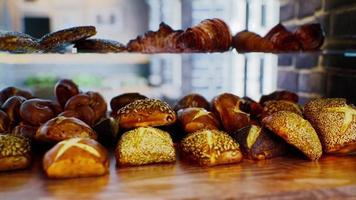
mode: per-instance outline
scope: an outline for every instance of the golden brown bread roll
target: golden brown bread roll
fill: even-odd
[[[143,99],[141,100],[137,100],[133,102],[118,110],[116,117],[119,124],[119,127],[128,129],[131,128],[146,126],[163,126],[172,124],[177,120],[176,114],[170,107],[167,103],[156,99]]]
[[[313,100],[306,105],[306,110],[304,114],[310,121],[315,128],[318,133],[322,143],[324,152],[329,153],[346,154],[351,153],[356,151],[356,108],[352,105],[348,105],[345,99],[319,99]]]
[[[37,141],[52,143],[56,143],[66,139],[78,137],[81,138],[86,138],[97,139],[97,135],[93,129],[89,126],[80,120],[76,118],[70,118],[60,116],[62,117],[57,117],[52,119],[48,121],[44,124],[39,127],[36,133],[35,137]]]
[[[11,135],[0,135],[0,171],[12,170],[19,169],[27,168],[30,164],[31,160],[31,148],[30,141],[24,137]]]
[[[27,99],[21,96],[13,96],[9,98],[8,98],[1,107],[1,108],[8,116],[11,122],[11,125],[12,127],[19,123],[21,121],[20,112],[20,107],[25,100]]]
[[[79,94],[79,89],[77,85],[71,80],[67,79],[60,79],[55,85],[54,90],[54,94],[59,104],[64,108],[65,105],[68,100],[69,99],[74,96],[78,94]]]
[[[141,127],[124,133],[121,138],[119,142],[115,151],[116,160],[118,166],[133,166],[150,164],[157,163],[171,163],[176,161],[176,157],[175,150],[173,145],[173,141],[168,133],[159,129],[150,127]]]
[[[27,99],[29,99],[33,98],[32,94],[30,92],[14,87],[5,87],[7,88],[3,88],[0,92],[0,106],[9,98],[13,96],[19,96],[23,97]]]
[[[212,109],[216,116],[218,116],[224,129],[226,132],[231,133],[238,130],[243,127],[249,125],[250,121],[249,115],[241,110],[240,106],[243,104],[243,100],[238,97],[238,96],[228,93],[224,93],[212,99]]]
[[[186,95],[179,99],[174,107],[174,110],[177,111],[184,108],[197,107],[203,108],[207,110],[210,110],[210,106],[208,101],[202,95],[194,93],[192,93],[187,95]]]
[[[147,97],[138,93],[126,93],[113,97],[110,102],[110,106],[112,110],[112,113],[116,114],[117,111],[128,104],[140,99],[146,99]]]
[[[267,39],[262,37],[259,35],[255,33],[248,31],[245,30],[238,33],[233,37],[233,41],[232,44],[235,49],[239,52],[272,52],[276,51],[276,50],[273,43]]]
[[[213,113],[208,111],[203,108],[186,108],[184,109],[180,109],[177,114],[180,123],[182,127],[185,132],[190,133],[198,131],[204,129],[219,129],[220,125],[219,121]]]
[[[282,138],[288,143],[294,146],[302,152],[311,160],[317,160],[321,157],[322,153],[322,147],[319,139],[317,134],[312,126],[308,121],[304,119],[299,115],[289,111],[279,111],[263,119],[262,123],[270,130]]]
[[[7,114],[1,110],[0,111],[0,133],[4,133],[9,131],[11,126],[11,121]]]
[[[282,139],[271,132],[267,129],[259,126],[253,125],[249,125],[239,130],[231,135],[240,145],[240,148],[244,156],[250,159],[261,160],[273,158],[285,154],[287,149],[287,144]]]
[[[260,99],[260,104],[263,105],[265,104],[265,102],[273,100],[281,100],[290,101],[296,103],[298,103],[299,98],[297,94],[293,92],[284,90],[280,90],[282,91],[276,91],[266,95],[262,95]]]
[[[183,139],[181,143],[181,147],[183,154],[183,158],[197,163],[202,166],[212,166],[224,164],[228,164],[237,163],[242,160],[242,155],[240,151],[239,146],[229,135],[224,132],[216,130],[202,130],[190,134]]]
[[[94,140],[86,138],[70,138],[72,139],[65,140],[58,143],[45,154],[43,158],[43,168],[47,176],[51,178],[71,178],[80,177],[99,176],[104,175],[109,173],[109,159],[107,150],[99,143]]]
[[[293,112],[302,116],[302,111],[299,105],[295,103],[290,101],[280,100],[273,100],[265,102],[263,109],[262,116],[261,114],[261,119],[270,115],[276,112],[281,111],[288,111]]]

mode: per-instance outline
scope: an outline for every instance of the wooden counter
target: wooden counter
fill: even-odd
[[[102,177],[59,180],[51,180],[44,177],[40,167],[40,160],[36,161],[31,169],[22,171],[4,172],[0,174],[0,199],[102,199],[106,200],[113,199],[141,199],[145,198],[152,199],[257,199],[273,199],[277,198],[286,199],[325,199],[329,198],[336,199],[356,199],[356,156],[340,157],[327,156],[316,162],[307,161],[300,157],[288,158],[278,158],[260,162],[245,160],[240,164],[204,168],[188,165],[181,161],[171,165],[151,165],[147,166],[116,169],[114,160],[112,160],[110,175]]]

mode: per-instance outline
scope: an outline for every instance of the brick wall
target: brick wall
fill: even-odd
[[[323,97],[343,97],[348,99],[356,105],[356,57],[345,57],[344,52],[356,51],[356,0],[280,0],[280,21],[289,28],[292,29],[299,25],[307,23],[318,22],[322,24],[324,28],[326,36],[326,40],[322,48],[326,53],[313,53],[292,55],[288,54],[279,55],[278,64],[278,88],[290,90],[297,92],[301,98],[300,103],[304,103],[312,98]]]

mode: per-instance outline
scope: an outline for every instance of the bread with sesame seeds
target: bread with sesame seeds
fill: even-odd
[[[35,137],[37,141],[49,143],[56,143],[66,139],[78,137],[81,138],[86,138],[97,139],[97,135],[93,129],[82,121],[76,118],[70,117],[65,117],[62,116],[51,119],[44,124],[39,127],[36,133]]]
[[[123,107],[117,111],[116,118],[119,124],[119,127],[127,129],[139,127],[151,126],[155,127],[156,126],[163,126],[173,124],[177,120],[176,114],[171,108],[168,104],[160,100],[147,98],[148,99],[137,100]]]
[[[301,116],[295,113],[288,111],[279,111],[263,119],[262,124],[274,133],[281,137],[288,143],[294,146],[302,152],[311,160],[317,160],[321,157],[322,153],[322,147],[319,139],[317,134],[311,124]]]
[[[282,100],[271,100],[264,103],[263,110],[261,117],[261,119],[270,115],[276,112],[281,111],[290,111],[300,115],[302,115],[302,111],[299,105],[296,103],[290,101]]]
[[[31,147],[29,139],[20,136],[8,135],[0,135],[0,171],[4,171],[11,170],[27,168],[30,165],[31,161]]]
[[[176,161],[176,155],[172,140],[169,133],[159,129],[151,127],[140,127],[124,133],[121,138],[117,145],[115,152],[116,162],[117,160],[117,166],[123,167],[124,166],[134,166],[150,164],[159,163],[171,163]]]
[[[93,139],[85,138],[70,138],[72,139],[65,140],[58,143],[55,146],[45,153],[42,164],[45,173],[48,177],[53,178],[73,178],[80,177],[99,176],[104,175],[109,173],[109,158],[107,150],[99,143]]]
[[[213,113],[208,111],[203,108],[186,108],[184,109],[180,109],[177,113],[179,123],[182,127],[185,132],[190,133],[195,132],[199,130],[206,129],[219,129],[220,127],[220,123],[219,121]]]
[[[240,151],[239,146],[227,133],[217,130],[202,130],[190,134],[183,139],[181,143],[181,147],[183,154],[183,158],[193,162],[197,163],[202,166],[213,166],[217,165],[237,163],[242,160],[242,155]]]
[[[348,154],[356,151],[356,108],[352,105],[347,105],[346,99],[334,98],[330,98],[328,99],[320,99],[314,100],[310,102],[306,105],[306,110],[305,115],[310,121],[315,128],[318,133],[322,143],[324,151],[327,153],[342,154]]]

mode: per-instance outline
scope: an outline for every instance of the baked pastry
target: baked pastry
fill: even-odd
[[[35,138],[35,137],[38,127],[33,126],[25,123],[24,122],[20,122],[19,124],[12,129],[11,134],[14,135],[21,136],[30,139],[31,143]]]
[[[3,88],[0,92],[0,106],[9,98],[13,96],[21,96],[27,99],[29,99],[33,98],[32,94],[30,92],[14,87],[5,87],[7,88]]]
[[[290,101],[282,100],[273,100],[265,102],[263,109],[262,116],[261,114],[261,119],[270,115],[276,112],[281,111],[288,111],[293,112],[297,114],[302,116],[302,111],[299,105],[296,103]]]
[[[27,168],[30,165],[31,161],[31,146],[29,140],[23,137],[16,136],[10,135],[0,135],[0,171],[4,171],[11,170]]]
[[[301,44],[303,50],[307,51],[310,50],[315,50],[319,49],[322,45],[324,41],[324,32],[320,24],[316,23],[312,23],[314,24],[308,24],[300,26],[295,32],[294,34],[298,39]]]
[[[248,114],[241,110],[240,106],[243,104],[243,100],[238,97],[238,96],[228,93],[224,93],[212,99],[212,108],[215,115],[219,117],[225,131],[229,133],[235,132],[236,131],[248,125],[249,125],[250,119]]]
[[[248,97],[244,97],[242,98],[243,102],[240,107],[241,110],[249,114],[250,114],[251,121],[252,120],[258,120],[263,111],[263,109],[262,105],[252,99]]]
[[[128,104],[140,99],[146,99],[147,97],[138,93],[126,93],[113,97],[110,102],[110,106],[112,110],[113,111],[111,112],[116,114],[117,111]]]
[[[298,103],[299,98],[297,94],[293,92],[284,90],[280,90],[282,91],[276,91],[271,93],[267,95],[262,95],[259,102],[262,106],[263,104],[264,106],[265,102],[273,100],[281,100],[290,101],[296,103]]]
[[[74,96],[69,99],[65,105],[64,109],[65,111],[69,111],[72,113],[78,114],[77,116],[75,115],[71,117],[77,117],[88,124],[88,125],[93,126],[103,117],[105,117],[107,109],[107,105],[105,100],[99,93],[95,92],[87,92],[85,93],[81,93]],[[63,114],[63,116],[70,116],[68,113],[67,114]]]
[[[8,132],[10,129],[11,125],[11,121],[7,114],[1,110],[0,111],[0,133]]]
[[[28,123],[34,126],[38,126],[44,123],[58,115],[58,113],[60,113],[62,109],[58,104],[50,100],[40,99],[35,98],[37,99],[31,99],[27,100],[21,104],[20,109],[20,115],[22,119],[23,120]]]
[[[348,105],[345,99],[339,99],[320,99],[314,100],[310,102],[306,105],[306,111],[305,115],[310,121],[315,128],[319,135],[320,139],[322,143],[324,152],[328,153],[345,154],[356,152],[356,108],[352,105]]]
[[[68,100],[69,99],[74,96],[80,93],[77,85],[71,80],[67,79],[60,79],[55,85],[54,90],[54,94],[59,104],[64,108],[65,105]]]
[[[190,133],[198,131],[204,129],[219,129],[220,125],[219,121],[215,116],[213,113],[208,111],[203,108],[196,108],[192,107],[194,108],[190,108],[180,109],[177,114],[178,118],[178,119],[182,127],[185,132]]]
[[[111,146],[116,145],[118,137],[119,130],[119,126],[117,121],[114,118],[110,117],[105,117],[107,118],[102,118],[94,127],[94,129],[98,136],[98,141],[102,144],[106,146]]]
[[[71,138],[86,138],[97,139],[97,135],[93,129],[79,119],[75,118],[60,117],[56,117],[48,121],[44,124],[39,127],[37,131],[35,136],[36,140],[43,142],[51,143],[55,143]]]
[[[176,161],[176,157],[175,150],[173,145],[173,141],[168,133],[159,129],[154,128],[150,127],[141,127],[127,132],[123,134],[119,142],[115,151],[115,155],[118,166],[133,166],[150,164],[159,163],[171,163]]]
[[[51,51],[62,46],[70,44],[75,42],[81,40],[88,38],[95,35],[96,33],[96,28],[93,26],[77,26],[79,27],[74,27],[66,29],[61,30],[44,35],[40,40],[40,43],[43,48],[47,51]]]
[[[179,99],[174,107],[174,110],[177,111],[184,108],[197,107],[203,108],[207,110],[210,110],[210,106],[209,103],[202,95],[194,93],[192,93],[187,95],[186,95]]]
[[[84,138],[72,138],[58,143],[45,154],[43,160],[43,168],[47,176],[51,178],[73,178],[80,177],[99,176],[104,175],[109,173],[109,158],[107,150],[99,143],[92,139]]]
[[[78,52],[95,53],[115,53],[122,52],[126,51],[126,46],[118,42],[113,40],[99,39],[84,39],[86,40],[82,40],[76,41],[74,46],[77,50]]]
[[[322,147],[319,139],[317,134],[312,126],[308,121],[304,119],[299,115],[289,111],[279,111],[263,119],[262,124],[274,133],[281,137],[288,143],[294,146],[302,152],[311,160],[317,160],[321,157],[322,153]]]
[[[245,30],[238,33],[233,37],[233,41],[232,44],[236,51],[241,52],[272,52],[276,51],[276,50],[273,43],[269,40],[253,32],[252,32]]]
[[[194,133],[190,134],[183,139],[181,143],[181,147],[183,154],[183,158],[197,163],[202,166],[212,166],[224,164],[239,163],[242,159],[242,155],[240,151],[239,146],[229,135],[224,132],[216,130],[202,130]]]
[[[266,34],[264,38],[272,42],[276,51],[279,52],[284,51],[282,52],[297,51],[301,50],[301,44],[296,36],[291,32],[286,29],[283,25],[279,23],[275,26]]]
[[[259,126],[253,125],[249,125],[235,132],[231,136],[240,144],[240,148],[244,156],[250,159],[258,160],[262,160],[280,156],[286,153],[287,149],[287,143],[282,140],[282,139],[271,132],[267,129]]]
[[[169,53],[192,52],[221,52],[229,50],[231,46],[232,37],[229,28],[226,23],[219,19],[213,18],[215,19],[208,19],[204,20],[197,25],[190,28],[184,31],[180,30],[174,30],[169,26],[163,23],[160,23],[159,30],[154,32],[152,31],[147,32],[144,36],[140,36],[135,39],[130,41],[127,45],[128,51],[132,52],[151,53]]]
[[[23,33],[17,32],[0,31],[0,51],[7,51],[11,53],[26,53],[41,52],[42,50],[40,45],[38,41],[34,38],[29,35]]]
[[[21,119],[20,114],[20,107],[25,100],[26,102],[26,99],[24,97],[20,96],[13,96],[9,98],[8,98],[1,107],[2,110],[6,112],[11,122],[12,127],[13,126],[19,123]]]
[[[156,99],[144,99],[140,100],[137,100],[125,106],[117,111],[116,118],[119,124],[119,127],[128,129],[131,128],[147,126],[161,126],[170,125],[174,123],[177,119],[176,114],[170,107],[167,103]]]

